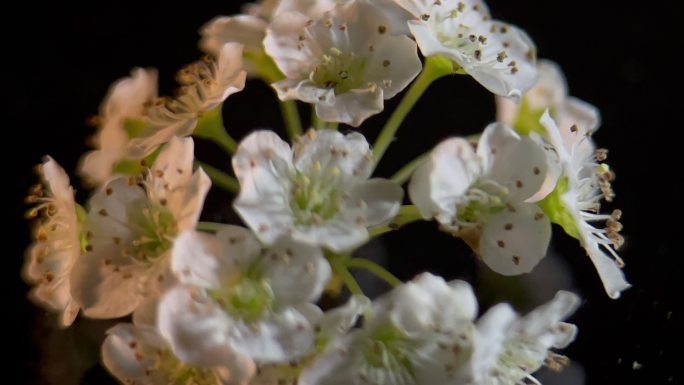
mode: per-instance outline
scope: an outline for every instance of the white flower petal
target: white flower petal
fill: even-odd
[[[509,304],[501,303],[489,309],[477,322],[477,329],[472,359],[462,374],[470,381],[467,383],[480,383],[483,375],[488,375],[497,362],[505,341],[508,337],[509,330],[518,317]]]
[[[393,36],[375,47],[368,60],[369,64],[365,70],[367,78],[375,80],[378,85],[383,89],[382,97],[385,99],[390,99],[409,85],[414,78],[419,74],[422,68],[421,62],[417,54],[417,47],[415,43],[406,36]],[[383,82],[383,80],[388,80],[388,82]]]
[[[290,187],[288,183],[283,184],[283,180],[288,180],[292,167],[292,153],[288,145],[272,132],[268,131],[256,131],[243,140],[232,160],[233,168],[241,186],[240,193],[234,203],[234,208],[251,229],[257,229],[256,234],[260,240],[268,244],[272,244],[292,227],[292,218],[289,208],[288,196]]]
[[[420,167],[414,174],[409,185],[409,194],[413,203],[417,206],[425,219],[436,217],[439,222],[448,225],[456,214],[456,204],[479,175],[480,171],[479,161],[472,147],[466,140],[459,138],[451,138],[440,143],[432,152],[429,160]]]
[[[367,179],[372,171],[373,165],[370,147],[364,136],[355,132],[345,135],[335,130],[310,130],[307,134],[299,138],[294,147],[295,157],[294,164],[297,170],[306,173],[313,173],[323,169],[322,174],[337,172],[342,179],[339,183],[343,185],[348,184],[354,185],[359,181]]]
[[[564,323],[559,328],[559,324],[576,310],[579,305],[580,301],[579,297],[571,292],[563,291],[559,291],[551,301],[535,309],[520,319],[515,328],[518,333],[536,339],[547,347],[563,348],[573,341],[577,332],[577,328],[573,325]]]
[[[116,377],[121,380],[125,379],[139,381],[146,384],[158,384],[164,379],[162,374],[149,369],[155,367],[157,359],[156,354],[149,354],[151,350],[166,349],[166,343],[156,332],[153,328],[144,328],[122,323],[115,326],[109,330],[102,346],[102,356],[105,367]],[[152,376],[151,380],[144,378]]]
[[[246,356],[251,357],[256,361],[264,363],[281,363],[305,355],[313,347],[314,339],[314,333],[311,326],[303,315],[294,309],[287,308],[282,311],[270,313],[258,322],[250,324],[238,323],[228,330],[231,340],[231,344],[235,350]]]
[[[551,226],[549,220],[536,205],[525,203],[518,203],[496,214],[492,214],[486,218],[479,243],[479,253],[485,263],[493,270],[504,275],[514,275],[530,272],[545,255],[551,238]]]
[[[441,277],[427,273],[423,273],[403,285],[396,288],[374,304],[373,310],[382,321],[383,313],[388,312],[395,326],[408,333],[415,333],[419,335],[427,329],[436,328],[443,330],[460,330],[463,324],[474,319],[477,311],[477,301],[469,284],[463,281],[456,280],[448,283]]]
[[[509,191],[508,200],[513,201],[522,201],[534,195],[540,188],[544,182],[547,174],[547,161],[546,154],[538,144],[527,136],[520,135],[508,126],[501,123],[493,123],[486,128],[479,141],[477,152],[483,162],[485,177],[495,181],[507,187]]]
[[[322,120],[342,123],[357,127],[361,125],[366,119],[382,111],[384,107],[383,99],[386,99],[383,94],[383,89],[372,84],[368,87],[351,90],[341,94],[335,95],[332,103],[316,103],[316,113]]]
[[[287,78],[299,78],[301,72],[309,68],[311,61],[310,55],[320,53],[320,49],[314,45],[307,50],[303,50],[299,48],[301,43],[297,37],[303,32],[310,18],[302,13],[294,11],[295,12],[285,12],[279,15],[269,24],[263,44],[266,52],[273,58],[279,68]]]
[[[373,178],[359,184],[351,193],[351,199],[352,205],[355,201],[357,205],[363,202],[364,209],[362,214],[365,219],[367,226],[372,226],[384,223],[394,218],[400,209],[403,196],[403,190],[400,186],[393,182],[385,179],[377,178]]]
[[[176,286],[164,295],[159,305],[158,322],[158,328],[160,332],[170,343],[175,354],[184,362],[195,365],[210,366],[231,366],[235,360],[242,362],[243,358],[239,353],[231,350],[230,343],[227,337],[227,331],[232,325],[221,310],[210,304],[203,304],[193,299],[193,294],[182,286]]]
[[[86,316],[94,318],[116,318],[124,316],[132,312],[138,305],[143,298],[139,290],[142,276],[141,269],[129,264],[116,257],[121,251],[113,248],[99,252],[98,256],[91,254],[84,255],[72,271],[71,277],[72,285],[72,295],[81,305]],[[99,255],[112,255],[108,265]]]
[[[369,298],[359,295],[352,295],[344,305],[326,311],[317,324],[320,329],[320,334],[329,339],[346,334],[358,321],[359,317],[371,309],[371,302]]]
[[[236,42],[244,45],[244,53],[257,57],[264,54],[263,41],[268,23],[261,18],[250,15],[241,14],[228,17],[224,16],[216,17],[205,24],[200,30],[202,37],[199,44],[200,48],[205,52],[218,58],[225,43]],[[258,72],[258,66],[253,63],[249,58],[245,58],[243,66],[250,76],[255,76]]]
[[[584,246],[601,279],[603,285],[606,292],[610,298],[616,299],[620,297],[622,291],[626,290],[632,286],[632,285],[627,282],[623,271],[617,264],[615,260],[607,255],[604,251],[600,249],[599,245],[589,240],[585,240]]]
[[[224,254],[226,247],[233,248],[229,244],[217,236],[188,230],[179,235],[174,242],[171,259],[171,269],[183,283],[205,288],[211,288],[220,287],[222,280],[229,276],[236,268],[236,263],[230,252]],[[225,231],[224,236],[231,237],[241,246],[247,236],[251,236],[246,229],[235,226]],[[226,233],[235,233],[230,236]]]
[[[332,106],[336,103],[335,93],[333,89],[325,88],[320,88],[309,80],[303,80],[285,79],[274,83],[270,85],[278,92],[278,97],[282,100],[300,100],[309,103],[316,103],[317,105]]]
[[[273,245],[269,252],[270,259],[265,265],[264,277],[269,280],[269,284],[278,302],[284,304],[294,304],[304,302],[315,302],[320,297],[332,274],[330,265],[319,248],[293,242],[287,239],[283,239]]]
[[[334,252],[343,252],[348,251],[360,246],[368,240],[369,236],[367,228],[363,226],[342,218],[339,218],[326,221],[324,225],[316,226],[298,227],[290,234],[293,240],[312,245],[317,244],[329,249]]]

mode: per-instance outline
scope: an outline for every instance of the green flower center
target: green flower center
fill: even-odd
[[[466,226],[479,223],[486,216],[500,212],[506,208],[505,198],[508,194],[508,190],[504,187],[493,181],[482,180],[473,185],[466,193],[465,197],[462,202],[457,204],[456,216],[457,224]]]
[[[144,263],[152,263],[172,247],[173,240],[178,231],[177,224],[174,216],[166,206],[150,202],[146,199],[132,203],[129,209],[129,218],[131,219],[132,227],[136,233],[137,237],[132,240],[130,253],[133,258]]]
[[[313,173],[307,174],[297,171],[293,179],[290,200],[290,207],[295,218],[297,224],[304,225],[320,224],[334,217],[340,210],[342,198],[338,188],[340,170],[335,167],[323,170],[318,162],[314,167]]]
[[[263,279],[256,276],[248,276],[233,277],[234,282],[227,282],[222,289],[210,291],[209,295],[221,305],[224,310],[232,316],[247,322],[254,322],[262,318],[264,314],[271,309],[274,301],[274,294],[269,284]]]
[[[387,383],[388,379],[393,379],[393,385],[416,384],[415,374],[413,364],[417,360],[413,353],[416,347],[414,342],[410,340],[406,334],[390,323],[380,326],[371,331],[367,341],[362,348],[362,353],[365,360],[364,364],[361,369],[361,374],[368,379],[369,383]]]
[[[565,231],[569,235],[577,239],[581,239],[580,234],[575,217],[571,213],[566,206],[562,198],[562,197],[569,189],[569,181],[567,176],[563,176],[558,181],[554,190],[542,200],[537,203],[538,205],[553,223],[560,225]]]
[[[336,94],[341,94],[357,88],[362,88],[365,84],[363,77],[365,66],[365,61],[351,52],[342,52],[335,48],[330,48],[330,54],[324,54],[319,64],[315,67],[310,79],[312,82],[321,87],[334,89]]]

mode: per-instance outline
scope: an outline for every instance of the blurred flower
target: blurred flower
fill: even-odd
[[[175,356],[171,349],[155,328],[148,326],[138,326],[131,324],[121,323],[110,329],[102,347],[103,364],[120,381],[125,384],[152,385],[184,384],[193,385],[229,385],[239,384],[236,373],[222,367],[202,367],[185,364],[179,358]]]
[[[293,150],[272,131],[256,131],[242,141],[233,159],[233,167],[241,186],[240,194],[234,202],[235,209],[262,242],[272,244],[282,237],[288,236],[299,242],[326,247],[336,252],[349,250],[369,239],[368,227],[386,222],[396,215],[401,203],[403,192],[400,186],[388,180],[378,178],[368,179],[373,167],[370,148],[364,137],[359,132],[345,135],[333,130],[311,131],[299,138]]]
[[[168,282],[168,257],[175,238],[182,230],[195,228],[204,202],[204,198],[211,184],[208,177],[201,169],[193,174],[192,169],[194,144],[191,138],[173,138],[160,154],[144,179],[119,177],[102,186],[89,201],[89,211],[85,226],[89,236],[89,243],[87,251],[72,271],[72,293],[82,305],[85,315],[95,318],[114,318],[126,315],[139,308],[145,311],[154,311],[154,303],[146,303],[145,299],[156,298]]]
[[[364,0],[355,0],[338,5],[318,21],[300,12],[289,12],[280,15],[269,25],[264,43],[266,51],[274,60],[286,78],[273,84],[281,100],[297,99],[315,105],[317,115],[325,121],[338,122],[358,126],[367,118],[382,111],[385,99],[389,99],[405,88],[420,71],[421,65],[414,42],[406,36],[395,36],[389,29],[389,22],[382,12]]]
[[[214,236],[191,231],[181,234],[173,247],[172,269],[181,283],[165,294],[159,308],[159,330],[170,342],[176,354],[186,362],[212,366],[220,363],[233,370],[251,360],[261,364],[286,363],[309,352],[314,346],[314,331],[307,314],[317,314],[321,311],[309,301],[317,300],[331,276],[331,269],[320,249],[284,240],[263,251],[249,229],[235,226],[227,226]]]
[[[30,283],[35,285],[30,294],[33,300],[46,307],[60,313],[59,324],[63,327],[71,326],[79,311],[79,304],[72,298],[70,274],[81,253],[81,227],[77,215],[77,207],[74,200],[74,191],[69,182],[68,174],[52,158],[46,157],[43,163],[38,167],[42,183],[33,187],[26,201],[37,204],[27,214],[34,219],[33,237],[34,241],[27,250],[24,268],[24,277]]]

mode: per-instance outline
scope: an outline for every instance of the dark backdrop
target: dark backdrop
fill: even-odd
[[[673,342],[681,327],[680,296],[675,293],[675,279],[683,273],[676,262],[679,258],[682,177],[677,138],[679,122],[674,120],[675,104],[682,100],[677,88],[682,63],[673,59],[681,45],[674,5],[664,1],[637,3],[581,0],[570,2],[489,0],[493,16],[524,27],[538,44],[539,55],[561,63],[573,94],[601,108],[604,124],[595,137],[599,144],[610,149],[610,163],[617,172],[615,207],[623,208],[626,242],[622,253],[627,265],[625,270],[633,286],[619,301],[608,300],[588,259],[570,238],[555,235],[553,249],[557,255],[534,278],[548,286],[571,288],[582,295],[584,303],[572,319],[581,328],[578,340],[565,352],[584,369],[587,384],[655,384],[680,383],[682,377],[669,362],[681,357]],[[5,17],[18,23],[5,38],[4,62],[11,68],[4,73],[9,121],[4,127],[6,170],[11,170],[8,225],[10,250],[6,252],[2,283],[11,325],[5,329],[5,352],[18,362],[9,369],[10,384],[113,384],[94,363],[98,341],[110,323],[81,320],[68,331],[54,331],[49,316],[26,300],[27,288],[18,275],[30,234],[22,215],[26,207],[20,200],[35,180],[30,168],[49,153],[73,174],[78,156],[86,150],[85,139],[92,131],[84,122],[95,112],[110,83],[136,66],[153,66],[159,68],[163,94],[172,92],[174,70],[198,58],[196,29],[215,15],[235,13],[239,8],[238,2],[227,0],[221,2],[189,3],[122,1],[74,6],[63,2],[46,5],[27,3]],[[480,131],[494,116],[493,98],[466,76],[438,81],[409,116],[378,171],[389,176],[400,164],[425,151],[445,136]],[[474,282],[485,304],[508,299],[526,309],[532,304],[515,287],[521,281],[492,278],[459,242],[437,232],[432,224],[418,224],[383,239],[374,250],[388,258],[391,269],[405,279],[424,269]],[[268,87],[251,81],[245,91],[230,98],[224,110],[226,122],[237,138],[255,127],[280,127],[278,109]],[[228,207],[230,196],[219,191],[211,196],[209,205],[218,211],[211,219],[234,219]],[[368,120],[363,132],[373,139],[387,114]],[[227,170],[227,163],[211,145],[199,144],[204,154]],[[572,277],[559,278],[552,273],[557,265],[570,270]],[[502,290],[487,290],[493,283]]]

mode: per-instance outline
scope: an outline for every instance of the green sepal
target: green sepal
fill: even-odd
[[[143,171],[145,167],[143,164],[148,165],[152,165],[161,151],[161,145],[155,151],[143,159],[141,160],[136,160],[128,159],[120,161],[115,165],[113,169],[114,173],[129,176],[133,176],[140,175]]]
[[[551,222],[561,226],[567,234],[579,240],[580,238],[579,230],[576,224],[575,218],[568,210],[561,197],[568,191],[568,178],[564,176],[560,178],[554,190],[542,200],[536,203],[549,218]]]
[[[520,104],[516,120],[513,124],[513,128],[519,133],[525,135],[529,135],[532,131],[546,137],[546,128],[539,122],[546,109],[532,109],[524,96]],[[549,112],[553,117],[554,111],[550,108]]]
[[[141,137],[146,132],[148,128],[148,124],[144,119],[134,118],[125,118],[123,123],[123,127],[129,138],[133,139],[134,138]]]

